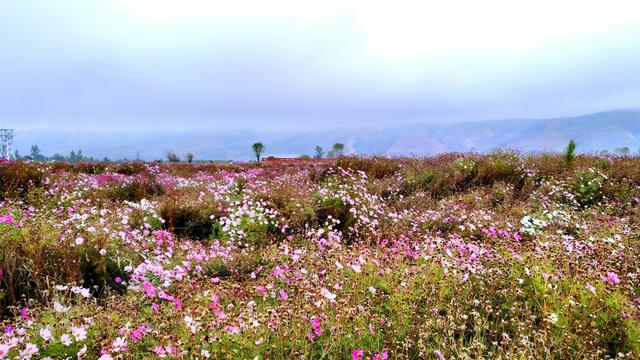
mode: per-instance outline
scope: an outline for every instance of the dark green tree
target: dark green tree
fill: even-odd
[[[166,156],[166,157],[169,162],[174,163],[180,162],[180,159],[177,154],[173,151],[167,151]]]
[[[38,146],[36,145],[32,145],[30,151],[30,156],[32,160],[37,161],[41,161],[45,160],[45,158],[42,154]]]
[[[566,165],[569,166],[572,164],[575,158],[575,153],[576,145],[575,140],[571,139],[566,148],[563,154],[563,157]]]
[[[315,148],[315,151],[314,158],[318,159],[323,158],[325,153],[324,152],[323,148],[321,146],[317,145]]]
[[[331,153],[333,156],[331,157],[339,157],[343,155],[344,153],[344,144],[340,143],[335,143],[332,147]]]
[[[261,156],[264,151],[265,147],[261,142],[257,142],[252,145],[252,149],[256,158],[257,162],[261,162],[260,161]]]

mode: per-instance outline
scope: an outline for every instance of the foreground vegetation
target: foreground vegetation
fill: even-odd
[[[265,358],[361,359],[640,358],[640,159],[636,157],[566,156],[544,154],[524,157],[505,150],[489,154],[449,154],[424,159],[340,157],[333,163],[294,165],[266,165],[57,163],[45,164],[14,162],[0,164],[0,301],[4,331],[0,338],[0,358]]]

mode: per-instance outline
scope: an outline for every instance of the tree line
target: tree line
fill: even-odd
[[[17,149],[14,153],[14,158],[17,160],[29,160],[42,162],[49,161],[63,161],[74,162],[89,161],[93,162],[102,161],[112,161],[106,157],[102,159],[98,159],[91,157],[86,156],[83,154],[81,149],[73,150],[66,156],[60,153],[56,153],[51,156],[47,156],[42,153],[38,145],[32,145],[30,149],[29,155],[21,155]]]
[[[340,143],[335,143],[332,147],[326,154],[326,158],[332,158],[339,157],[344,155],[344,144]],[[260,142],[257,142],[252,145],[252,149],[258,163],[260,161],[263,153],[266,148],[264,144]],[[320,159],[325,157],[325,151],[320,145],[316,145],[314,149],[314,153],[313,158]],[[299,156],[301,158],[312,158],[308,155],[304,154]]]

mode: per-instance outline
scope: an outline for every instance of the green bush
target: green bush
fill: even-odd
[[[571,184],[573,188],[577,205],[584,208],[597,203],[603,198],[602,188],[605,180],[603,175],[591,169],[589,170],[579,172],[573,180]]]
[[[416,173],[408,176],[403,181],[400,186],[400,194],[407,196],[412,194],[418,191],[428,191],[431,187],[437,180],[437,176],[433,174],[430,169],[422,169]]]
[[[193,205],[183,204],[178,201],[170,201],[163,202],[160,211],[160,215],[165,221],[164,225],[166,229],[174,233],[176,236],[198,240],[209,239],[212,235],[214,225],[214,221],[210,218],[212,213],[209,209]]]
[[[148,175],[146,176],[142,176],[136,177],[133,181],[123,184],[116,184],[118,185],[108,187],[106,191],[106,198],[107,198],[113,201],[127,201],[138,202],[143,199],[164,194],[166,189],[156,180],[154,175]]]

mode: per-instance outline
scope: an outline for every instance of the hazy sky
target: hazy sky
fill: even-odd
[[[367,123],[381,125],[435,121],[473,120],[512,117],[557,117],[612,109],[640,107],[640,4],[636,1],[373,1],[326,0],[313,2],[298,0],[243,1],[185,0],[0,0],[0,122],[21,129],[45,126],[65,128],[152,129],[244,128],[257,127],[267,129],[358,126]]]

